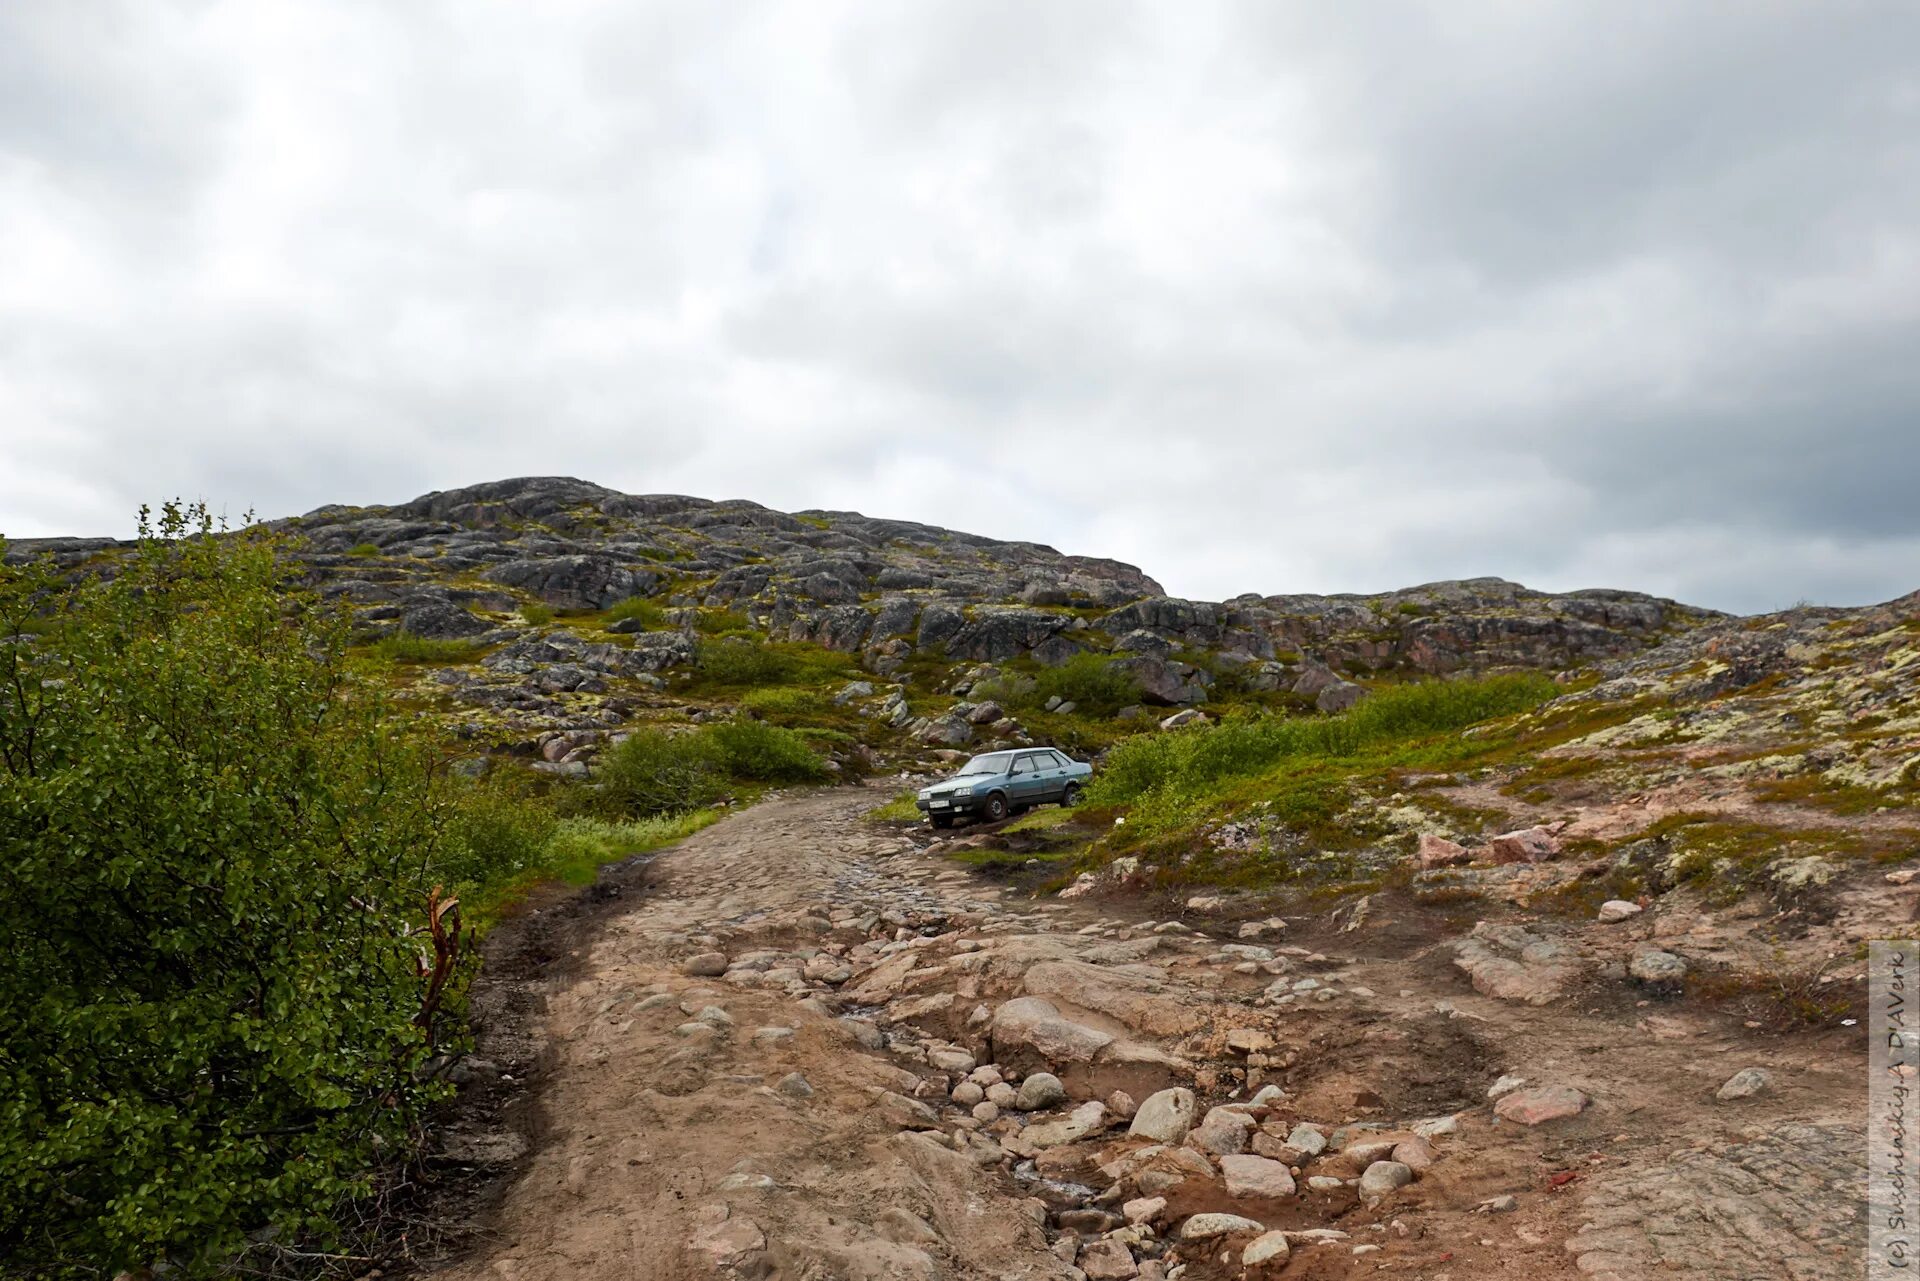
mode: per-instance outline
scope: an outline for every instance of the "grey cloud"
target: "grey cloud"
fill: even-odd
[[[504,474],[572,472],[606,484],[908,517],[1134,560],[1183,594],[1365,589],[1492,572],[1550,587],[1634,585],[1733,609],[1892,597],[1919,584],[1920,374],[1920,85],[1908,54],[1920,23],[1906,6],[1397,5],[1365,7],[963,3],[929,9],[789,4],[295,6],[16,4],[0,13],[0,335],[0,528],[15,535],[125,530],[138,502],[178,493],[275,515],[334,501],[383,501]]]

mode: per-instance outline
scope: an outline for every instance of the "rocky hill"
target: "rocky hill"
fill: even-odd
[[[1599,590],[1551,595],[1494,578],[1430,584],[1376,596],[1246,595],[1221,603],[1172,599],[1141,569],[1115,561],[844,511],[778,512],[750,502],[621,493],[572,478],[521,478],[437,492],[391,507],[330,506],[272,524],[298,537],[313,583],[325,596],[349,603],[367,639],[400,635],[440,643],[441,667],[417,686],[422,708],[446,714],[470,737],[542,751],[560,733],[588,758],[596,740],[636,717],[710,713],[729,699],[671,696],[697,693],[701,637],[725,635],[816,647],[848,658],[845,682],[874,677],[893,688],[852,692],[875,721],[913,741],[943,745],[1063,736],[1064,721],[1041,728],[954,698],[998,677],[1018,682],[1086,655],[1109,663],[1139,694],[1117,712],[1136,720],[1152,707],[1217,709],[1239,703],[1338,710],[1363,696],[1366,680],[1518,667],[1563,671],[1641,653],[1721,616],[1639,593]],[[112,553],[112,540],[60,539],[14,542],[10,558],[47,553],[76,567]],[[1098,729],[1084,725],[1067,740],[1097,746]]]

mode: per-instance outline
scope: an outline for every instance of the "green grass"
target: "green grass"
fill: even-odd
[[[865,816],[870,822],[918,822],[922,816],[916,805],[916,794],[912,789],[902,792],[884,805],[870,811]]]
[[[523,621],[530,626],[543,626],[552,622],[555,617],[555,610],[539,601],[520,605],[519,613]]]
[[[469,901],[468,920],[484,928],[539,886],[556,882],[580,887],[592,883],[603,865],[679,841],[724,817],[724,811],[708,808],[633,820],[609,820],[578,816],[560,819],[554,824],[534,862],[508,881],[489,886]]]
[[[423,637],[404,632],[398,632],[377,640],[371,648],[380,658],[399,663],[461,663],[469,661],[478,655],[485,646],[473,640],[460,638],[440,639]]]
[[[1379,690],[1345,713],[1325,718],[1250,717],[1187,731],[1138,736],[1115,747],[1087,793],[1090,804],[1133,803],[1155,792],[1200,792],[1225,780],[1258,776],[1286,763],[1353,758],[1458,731],[1476,723],[1533,708],[1559,691],[1549,678],[1532,674],[1470,680],[1422,682]]]
[[[1088,790],[1086,805],[1124,814],[1126,822],[1102,839],[1108,852],[1130,851],[1163,865],[1184,882],[1248,885],[1350,878],[1365,874],[1360,851],[1391,834],[1369,798],[1395,790],[1403,771],[1454,768],[1508,748],[1513,733],[1463,735],[1473,725],[1526,710],[1559,692],[1546,677],[1532,675],[1418,683],[1385,688],[1345,713],[1331,717],[1252,716],[1204,728],[1137,736],[1114,748]],[[1228,816],[1257,817],[1268,837],[1257,851],[1219,850],[1201,837],[1202,829]]]
[[[358,558],[369,558],[381,555],[381,549],[376,545],[369,542],[363,542],[348,549],[347,555]]]
[[[804,685],[818,687],[855,678],[860,672],[852,656],[805,643],[776,643],[745,636],[727,636],[701,640],[698,653],[699,686],[730,691],[760,687]]]
[[[654,601],[641,597],[631,597],[617,603],[606,611],[601,620],[603,625],[630,619],[638,620],[645,629],[652,630],[662,629],[668,625],[664,609]]]
[[[813,690],[788,687],[772,687],[750,690],[739,699],[738,706],[742,709],[768,719],[814,723],[829,716],[831,706],[825,697]]]
[[[752,622],[743,612],[727,609],[701,610],[696,616],[694,625],[696,631],[710,636],[748,634],[752,633]]]

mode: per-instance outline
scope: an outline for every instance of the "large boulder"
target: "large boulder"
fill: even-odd
[[[1204,670],[1176,660],[1144,655],[1116,660],[1111,665],[1112,670],[1129,676],[1139,687],[1145,702],[1166,706],[1185,705],[1204,701],[1211,678]]]
[[[486,571],[487,580],[526,591],[545,603],[558,609],[603,610],[625,599],[648,592],[660,579],[654,571],[624,566],[610,556],[585,554],[512,560]]]
[[[1022,1072],[1092,1061],[1099,1052],[1115,1040],[1111,1034],[1065,1019],[1051,1001],[1030,995],[1005,1002],[995,1010],[988,1032],[995,1062]]]

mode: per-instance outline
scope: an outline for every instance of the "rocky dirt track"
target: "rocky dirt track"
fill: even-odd
[[[1224,913],[1147,921],[1139,906],[1037,900],[929,853],[924,841],[864,820],[882,792],[841,789],[776,799],[732,817],[660,855],[574,965],[548,982],[535,1028],[545,1045],[523,1159],[448,1278],[908,1277],[1353,1277],[1788,1277],[1803,1281],[1858,1275],[1861,1048],[1854,1030],[1775,1040],[1627,981],[1578,983],[1559,1001],[1535,1006],[1477,992],[1453,956],[1472,922],[1379,897],[1365,917],[1229,920]],[[1631,923],[1572,946],[1632,949]],[[1748,1067],[1754,1093],[1722,1100],[1715,1092]]]

